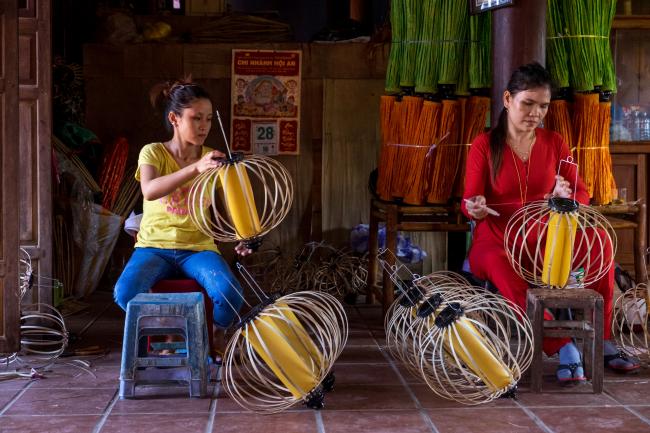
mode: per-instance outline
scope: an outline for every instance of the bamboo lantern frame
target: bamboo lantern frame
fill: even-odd
[[[628,290],[618,297],[614,305],[614,311],[612,323],[612,335],[625,353],[630,356],[638,359],[646,367],[650,366],[650,340],[649,317],[648,307],[650,299],[650,292],[646,284],[640,284]]]
[[[533,201],[516,211],[510,219],[505,230],[504,247],[510,262],[517,273],[525,280],[534,286],[562,288],[575,288],[587,286],[602,278],[612,266],[617,247],[616,235],[610,223],[601,213],[586,205],[580,205],[569,199],[562,199],[575,203],[576,209],[569,212],[560,213],[560,219],[568,220],[567,225],[573,225],[576,231],[569,267],[571,278],[564,284],[549,284],[544,281],[550,271],[545,266],[545,250],[548,246],[547,237],[551,215],[554,211],[550,200]],[[607,261],[606,250],[611,244],[611,257]],[[588,254],[576,255],[580,251],[588,251]],[[554,246],[558,243],[553,238],[550,245]],[[553,262],[556,258],[551,256],[549,261]]]
[[[348,328],[347,317],[341,303],[328,293],[308,292],[299,292],[282,296],[278,294],[266,295],[240,264],[239,269],[245,280],[262,302],[241,318],[227,345],[224,358],[224,387],[229,396],[241,406],[251,411],[266,413],[278,413],[302,402],[311,408],[318,409],[323,407],[324,392],[333,389],[334,379],[332,367],[347,342]]]
[[[381,264],[402,293],[389,309],[385,321],[388,348],[393,356],[402,362],[411,373],[423,379],[432,390],[441,397],[469,405],[484,403],[506,394],[514,394],[517,383],[532,361],[533,336],[532,327],[523,310],[502,297],[472,286],[462,276],[449,272],[434,273],[423,277],[410,273],[411,283],[409,287],[398,275],[403,265],[390,266],[382,259]],[[478,342],[486,356],[479,359],[476,348],[469,348],[472,342]],[[489,381],[491,375],[483,371],[499,376],[502,382]],[[382,254],[393,254],[384,250]],[[465,333],[460,332],[462,326]]]

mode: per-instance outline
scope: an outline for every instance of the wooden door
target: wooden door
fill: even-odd
[[[18,198],[18,185],[16,181],[18,177],[18,125],[18,26],[16,0],[0,0],[0,161],[1,167],[0,180],[0,353],[8,353],[17,351],[19,346],[19,299],[18,274],[19,228],[18,218],[19,210],[16,205]]]
[[[19,44],[19,134],[20,152],[19,165],[20,235],[20,245],[30,254],[34,273],[38,276],[35,280],[34,289],[25,296],[23,303],[38,302],[52,304],[52,284],[47,278],[52,277],[52,206],[51,189],[52,179],[51,168],[52,160],[51,137],[51,69],[50,0],[21,0],[18,8]]]

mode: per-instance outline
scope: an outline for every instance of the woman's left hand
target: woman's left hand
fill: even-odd
[[[550,197],[570,198],[573,192],[570,187],[570,183],[564,179],[561,175],[555,175],[556,183],[553,191]]]
[[[239,242],[235,247],[235,252],[240,256],[246,256],[252,254],[253,252],[251,249],[247,248],[243,242]]]

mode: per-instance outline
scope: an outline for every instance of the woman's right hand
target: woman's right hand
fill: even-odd
[[[217,150],[213,150],[213,151],[206,153],[200,160],[196,162],[196,168],[198,173],[202,173],[210,169],[217,168],[224,164],[223,163],[222,158],[225,158],[225,154]]]
[[[468,213],[473,219],[478,220],[485,218],[488,214],[486,203],[486,199],[483,195],[478,195],[466,200],[466,208]]]

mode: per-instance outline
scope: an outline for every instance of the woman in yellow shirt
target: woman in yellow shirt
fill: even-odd
[[[135,250],[117,282],[114,289],[114,300],[125,310],[129,301],[139,293],[148,292],[157,281],[178,276],[185,276],[196,280],[206,291],[214,303],[214,324],[223,329],[231,324],[242,303],[241,287],[215,245],[213,239],[201,233],[191,220],[188,211],[187,195],[193,179],[200,173],[220,166],[224,154],[203,145],[211,127],[213,109],[209,95],[201,86],[185,80],[156,86],[152,91],[152,104],[164,109],[166,126],[173,132],[172,138],[165,142],[152,143],[144,146],[140,153],[135,178],[140,181],[143,197],[143,215],[135,246]],[[251,254],[250,250],[241,243],[234,248],[239,255]]]

